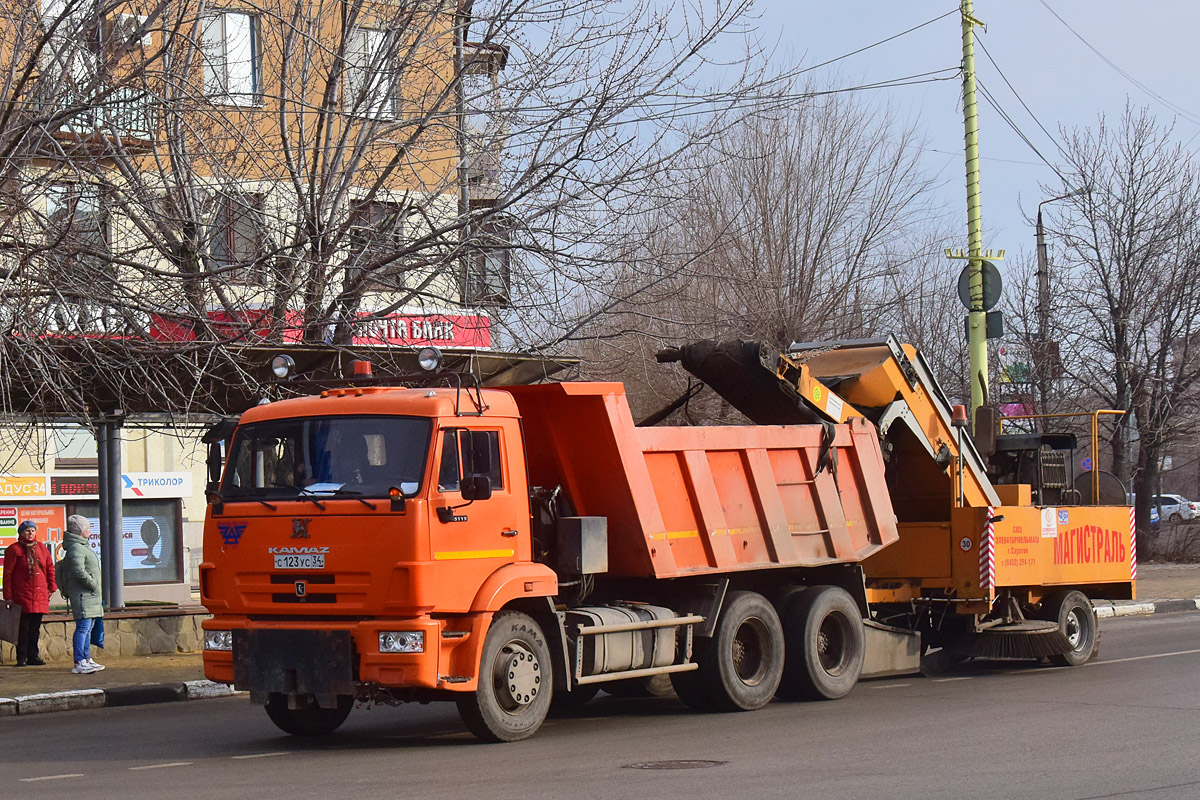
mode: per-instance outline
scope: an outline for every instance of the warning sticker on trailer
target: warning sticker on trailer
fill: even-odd
[[[1043,508],[1041,511],[1041,538],[1057,538],[1058,532],[1057,508]]]
[[[840,421],[842,414],[844,404],[840,397],[830,392],[827,399],[826,410],[828,414],[836,420]]]

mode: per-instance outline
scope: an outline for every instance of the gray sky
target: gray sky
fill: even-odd
[[[988,26],[977,30],[976,61],[978,79],[1048,162],[1062,161],[1053,141],[1039,129],[1038,121],[1061,142],[1059,127],[1094,127],[1101,112],[1116,122],[1127,100],[1149,107],[1162,123],[1176,122],[1176,139],[1200,148],[1199,44],[1200,2],[1188,0],[1045,0],[975,0],[974,15]],[[853,3],[842,0],[759,0],[759,33],[768,41],[778,37],[776,60],[816,64],[867,46],[952,11],[956,12],[921,29],[812,73],[817,79],[836,78],[843,84],[858,85],[957,67],[962,58],[958,3],[953,0],[870,1]],[[1038,184],[1059,185],[1055,174],[981,96],[979,100],[985,247],[1008,249],[1011,259],[1018,249],[1033,250],[1033,229],[1023,219],[1045,196]],[[860,99],[869,103],[891,103],[903,116],[916,121],[934,152],[929,154],[927,166],[944,181],[943,193],[966,244],[961,80],[944,81],[861,92]],[[1136,86],[1089,48],[1088,43],[1145,87]],[[1086,41],[1086,45],[1046,8],[1046,4]],[[996,64],[991,63],[979,43],[986,47]],[[1022,99],[1038,120],[1022,107]]]

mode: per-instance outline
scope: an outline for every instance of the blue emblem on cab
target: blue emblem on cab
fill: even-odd
[[[245,523],[230,523],[228,524],[218,524],[218,530],[223,540],[223,544],[227,546],[237,546],[247,526]]]
[[[1063,525],[1068,524],[1069,518],[1069,512],[1063,508],[1058,511],[1058,524]]]

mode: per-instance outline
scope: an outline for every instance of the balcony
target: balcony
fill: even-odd
[[[505,67],[509,49],[499,44],[476,42],[465,42],[462,87],[465,114],[461,156],[464,179],[470,201],[475,203],[494,199],[500,192],[500,172],[507,131],[501,109],[499,76]]]
[[[102,154],[117,148],[127,151],[144,152],[154,147],[158,121],[158,106],[146,92],[133,88],[121,87],[106,93],[102,90],[85,97],[74,98],[67,92],[38,103],[37,115],[44,118],[61,111],[66,116],[52,116],[45,131],[56,141],[72,150],[81,150],[91,154]]]

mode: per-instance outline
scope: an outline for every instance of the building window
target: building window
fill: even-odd
[[[348,114],[355,117],[375,119],[391,119],[398,116],[399,108],[398,84],[392,51],[395,37],[388,31],[360,28],[355,28],[348,34],[346,44],[346,106]]]
[[[241,269],[232,270],[228,273],[230,281],[257,282],[264,272],[259,261],[263,255],[264,195],[253,193],[223,195],[218,199],[217,210],[212,227],[209,246],[209,253],[215,268],[227,268],[240,265]]]
[[[54,456],[53,462],[55,469],[95,469],[98,465],[96,437],[88,430],[81,428],[51,428],[50,433]]]
[[[203,24],[203,46],[205,57],[204,81],[206,94],[217,101],[238,105],[253,105],[260,101],[262,89],[259,38],[259,18],[255,15],[233,12],[221,12],[205,17]]]
[[[468,259],[464,301],[468,303],[504,305],[510,301],[511,273],[511,238],[512,222],[506,217],[497,215],[484,219],[469,235]]]
[[[108,213],[99,187],[91,184],[60,183],[49,186],[46,201],[46,237],[50,260],[58,274],[70,283],[96,287],[95,280],[99,274],[113,275],[110,245],[110,229]]]
[[[377,201],[358,202],[352,207],[348,237],[350,256],[348,267],[353,270],[362,270],[390,258],[394,260],[372,270],[371,283],[383,283],[388,288],[401,289],[404,285],[405,261],[395,256],[404,248],[403,226],[409,207],[403,204]]]

